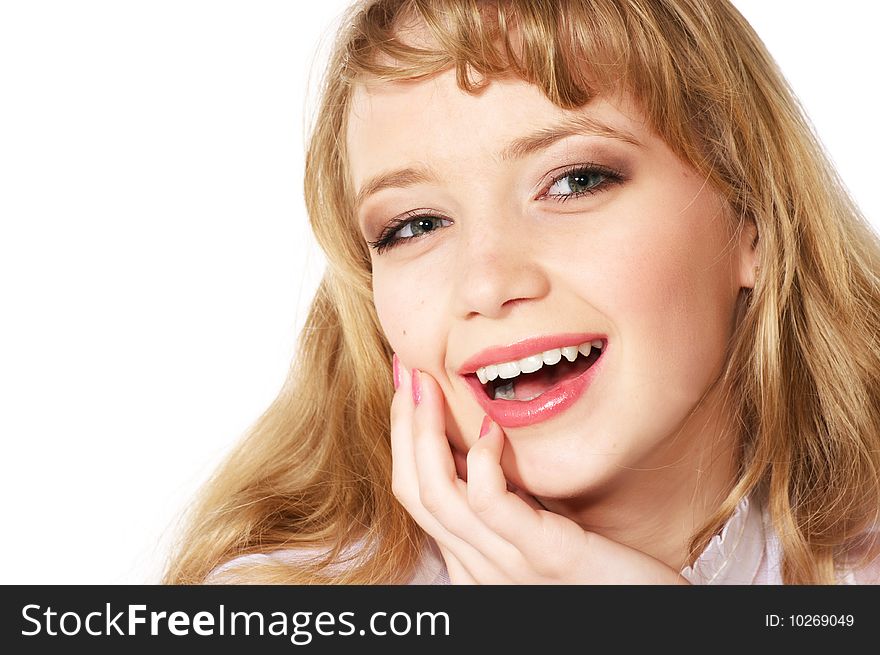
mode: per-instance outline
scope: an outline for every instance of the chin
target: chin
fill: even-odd
[[[600,455],[594,452],[577,453],[558,445],[554,450],[540,443],[530,442],[507,446],[502,457],[502,467],[508,480],[532,495],[545,498],[565,499],[598,493],[612,482],[616,471],[623,470],[618,461],[620,453]]]

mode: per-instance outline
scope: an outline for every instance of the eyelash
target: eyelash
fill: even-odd
[[[552,188],[557,183],[575,174],[587,177],[598,174],[605,178],[598,184],[586,190],[568,194],[553,194],[542,196],[563,203],[570,199],[598,193],[625,181],[623,173],[613,169],[591,163],[574,165],[564,170],[552,179],[548,188]],[[416,213],[420,210],[413,210],[394,220],[387,226],[376,241],[368,241],[369,245],[379,254],[404,242],[411,241],[435,232],[436,228],[422,234],[409,237],[393,237],[399,230],[418,219],[438,219],[442,221],[450,220],[441,216],[425,213]]]

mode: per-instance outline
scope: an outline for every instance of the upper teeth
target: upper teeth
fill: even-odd
[[[549,350],[514,361],[490,365],[477,369],[476,374],[482,384],[500,377],[505,380],[517,377],[521,373],[530,373],[539,370],[544,364],[553,365],[557,363],[564,357],[570,362],[574,361],[580,353],[586,356],[590,356],[591,348],[602,349],[602,339],[598,339],[591,342],[587,342],[576,346],[568,346]]]

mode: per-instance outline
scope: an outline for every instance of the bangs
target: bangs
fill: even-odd
[[[693,82],[718,80],[705,56],[706,48],[717,50],[723,40],[708,16],[692,16],[671,11],[663,2],[620,2],[616,0],[495,1],[467,0],[455,3],[438,0],[400,0],[368,4],[355,19],[345,53],[347,79],[352,83],[372,78],[382,81],[416,80],[455,67],[457,82],[462,90],[473,93],[496,77],[515,76],[542,89],[548,100],[567,110],[584,106],[594,95],[628,91],[653,119],[681,107],[681,91],[694,87]],[[709,24],[692,25],[704,18]]]
[[[352,83],[368,80],[393,81],[416,80],[454,67],[459,88],[469,93],[476,93],[495,78],[513,76],[540,87],[551,102],[567,110],[583,106],[596,94],[628,85],[629,39],[617,39],[616,35],[627,34],[623,17],[615,11],[605,12],[608,7],[588,7],[586,2],[469,2],[448,3],[425,0],[401,0],[397,2],[375,4],[366,8],[349,43],[346,69]]]
[[[456,3],[440,0],[394,0],[364,3],[350,25],[343,54],[342,78],[349,86],[359,83],[417,80],[454,67],[458,86],[465,92],[476,93],[495,78],[514,76],[538,87],[551,102],[567,111],[585,106],[593,97],[624,94],[636,102],[648,124],[680,157],[706,175],[713,173],[706,161],[715,159],[710,151],[726,140],[711,132],[718,126],[730,124],[729,116],[724,116],[736,94],[738,72],[724,46],[730,44],[716,14],[705,10],[699,2],[684,2],[675,7],[656,0],[462,0]]]

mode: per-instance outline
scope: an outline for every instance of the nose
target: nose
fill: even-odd
[[[526,231],[519,229],[511,221],[497,220],[480,221],[480,230],[470,230],[460,244],[456,265],[457,314],[465,319],[478,314],[488,318],[501,318],[515,306],[542,298],[548,293],[550,282],[547,271],[541,262],[541,253]]]

